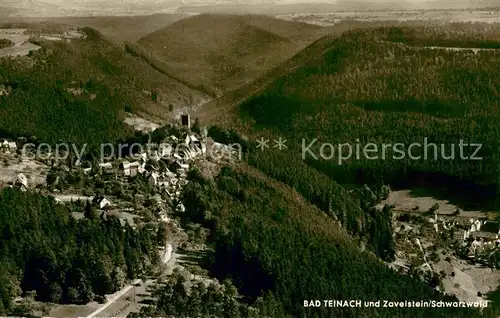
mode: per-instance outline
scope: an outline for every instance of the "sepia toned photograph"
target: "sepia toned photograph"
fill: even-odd
[[[500,318],[500,0],[0,0],[0,317],[109,318],[393,318]]]

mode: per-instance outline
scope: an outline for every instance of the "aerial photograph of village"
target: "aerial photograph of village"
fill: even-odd
[[[359,0],[119,0],[0,0],[0,317],[119,318],[160,317],[181,318],[404,317],[500,317],[500,8],[499,0]]]

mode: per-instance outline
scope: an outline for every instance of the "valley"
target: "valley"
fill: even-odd
[[[500,23],[495,6],[419,9],[385,4],[356,9],[363,4],[309,4],[309,10],[295,10],[307,4],[297,3],[234,6],[228,3],[124,2],[118,9],[115,3],[46,1],[41,6],[22,1],[9,3],[13,9],[0,14],[0,293],[0,315],[68,317],[354,317],[496,317],[500,314],[499,161]],[[322,299],[403,302],[487,302],[487,308],[432,307],[304,307],[304,301]],[[477,160],[463,154],[463,144],[480,145]],[[274,9],[267,15],[248,13],[266,8]],[[303,147],[315,139],[308,153]]]

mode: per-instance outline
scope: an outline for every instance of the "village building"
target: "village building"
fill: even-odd
[[[0,148],[7,150],[8,150],[9,146],[9,142],[7,140],[3,140],[0,144]]]
[[[14,183],[15,186],[19,187],[22,191],[26,191],[28,188],[28,180],[26,176],[22,173],[18,173],[20,174],[17,174],[16,179]]]
[[[179,203],[179,205],[177,207],[177,211],[182,213],[186,211],[186,209],[183,203]]]
[[[199,141],[196,137],[195,135],[190,135],[189,138],[190,138],[190,142],[194,144],[195,143],[199,143]]]
[[[145,168],[141,163],[137,161],[131,162],[125,160],[121,163],[119,167],[123,175],[129,177],[133,177],[140,173],[144,173],[145,169]]]
[[[457,229],[459,230],[454,231],[453,236],[454,240],[458,242],[460,245],[464,245],[466,238],[467,240],[468,232],[462,229]]]
[[[130,166],[130,162],[125,160],[126,161],[121,162],[119,166],[119,168],[124,176],[130,176],[131,174]]]
[[[108,162],[109,163],[102,163],[98,164],[99,167],[102,172],[106,173],[110,173],[114,172],[112,163]]]
[[[498,239],[498,235],[497,233],[481,231],[475,231],[470,234],[475,240],[488,241],[495,241]]]
[[[174,197],[174,193],[173,193],[167,188],[165,188],[165,191],[168,197],[171,199]]]
[[[160,173],[159,173],[155,171],[154,171],[150,174],[149,179],[149,181],[155,186],[159,185],[158,184],[158,180],[160,176]]]
[[[14,142],[9,142],[8,145],[9,150],[12,152],[18,151],[17,150],[17,144]]]
[[[142,163],[138,161],[137,161],[130,163],[131,174],[132,176],[135,175],[144,173],[145,169],[145,163]]]
[[[160,158],[158,150],[152,150],[149,155],[149,160],[151,160],[155,162],[157,162],[161,159]]]
[[[169,181],[165,179],[161,179],[163,180],[159,180],[157,183],[157,186],[160,188],[167,188],[169,185]]]
[[[111,202],[103,196],[98,195],[93,198],[92,204],[96,206],[100,209],[102,209],[106,207],[111,205]]]
[[[5,140],[0,143],[0,150],[1,150],[6,153],[13,153],[17,151],[17,146],[16,142],[10,142],[7,140]]]
[[[483,224],[484,223],[480,220],[471,218],[470,221],[471,225],[470,232],[473,232],[480,231],[481,227]]]
[[[191,160],[195,157],[194,156],[190,150],[188,149],[183,151],[183,158],[186,160]]]
[[[202,149],[199,149],[201,148],[197,146],[199,145],[193,145],[191,149],[192,149],[192,152],[194,152],[195,156],[199,156],[203,154]]]
[[[190,164],[183,163],[179,161],[177,161],[174,163],[178,168],[179,169],[184,169],[188,170],[190,166],[188,165]]]
[[[158,150],[158,156],[165,159],[169,158],[172,152],[172,145],[170,144],[163,143],[159,145]]]

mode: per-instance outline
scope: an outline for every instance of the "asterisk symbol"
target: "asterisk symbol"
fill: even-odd
[[[287,148],[286,144],[287,140],[280,137],[278,140],[274,140],[275,144],[274,148],[278,148],[280,150],[285,149]]]
[[[269,148],[268,142],[270,141],[266,139],[265,140],[262,136],[261,139],[256,141],[257,142],[257,146],[256,147],[261,149],[262,152],[265,148]]]

